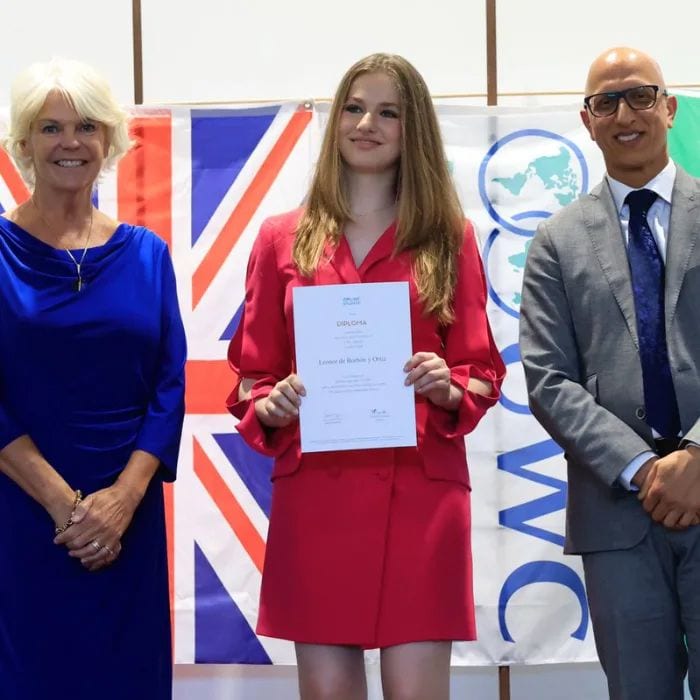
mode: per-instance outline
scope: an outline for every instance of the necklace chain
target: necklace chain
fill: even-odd
[[[80,292],[84,285],[82,274],[82,265],[85,259],[91,236],[93,225],[93,219],[94,207],[91,205],[88,231],[85,243],[79,260],[76,259],[70,249],[64,249],[75,266],[76,269],[77,279],[74,285],[75,291]],[[52,228],[44,217],[32,196],[31,201],[40,218],[46,226],[50,229]]]
[[[91,210],[90,223],[85,244],[79,262],[68,248],[66,252],[69,256],[76,267],[77,279],[75,285],[78,292],[82,290],[83,282],[81,272],[81,268],[85,258],[89,244],[92,227],[92,212]]]
[[[350,212],[353,218],[366,216],[372,214],[382,212],[396,206],[396,201],[389,204],[375,209],[369,210],[365,212]]]

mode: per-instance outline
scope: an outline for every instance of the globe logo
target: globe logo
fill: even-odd
[[[583,153],[575,143],[556,133],[538,129],[526,129],[514,132],[495,142],[488,151],[480,166],[479,175],[479,191],[483,204],[495,222],[511,232],[526,236],[532,236],[539,222],[573,201],[588,188],[588,170]]]
[[[490,298],[504,311],[515,318],[519,317],[522,275],[530,242],[538,224],[558,210],[576,200],[580,194],[588,190],[588,169],[585,158],[580,148],[570,140],[554,132],[538,129],[525,129],[513,132],[495,142],[486,153],[479,170],[479,193],[485,208],[498,227],[491,232],[484,250],[484,258]]]

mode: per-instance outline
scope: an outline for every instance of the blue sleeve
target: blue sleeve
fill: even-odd
[[[26,430],[19,424],[3,401],[2,392],[0,387],[0,450],[4,449],[6,446],[22,435],[26,434]]]
[[[178,303],[174,270],[166,248],[161,261],[161,325],[160,354],[153,392],[135,447],[158,457],[161,462],[160,476],[167,482],[175,479],[184,412],[186,344],[185,334]]]

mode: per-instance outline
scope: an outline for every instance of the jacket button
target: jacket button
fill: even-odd
[[[644,408],[645,407],[638,407],[635,412],[636,417],[640,420],[645,420],[646,416],[646,412]]]

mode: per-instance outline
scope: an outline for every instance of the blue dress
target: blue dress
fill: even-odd
[[[113,484],[134,449],[146,450],[162,460],[159,469],[122,540],[122,553],[113,565],[92,574],[68,556],[65,547],[52,544],[54,525],[48,513],[5,475],[0,472],[0,697],[4,700],[170,700],[172,678],[170,622],[162,480],[174,480],[184,408],[185,337],[178,306],[173,268],[165,243],[146,228],[121,224],[106,244],[88,250],[83,267],[84,289],[75,292],[76,268],[65,251],[52,248],[0,216],[0,449],[19,436],[28,433],[46,459],[74,489],[81,489],[85,495]]]

